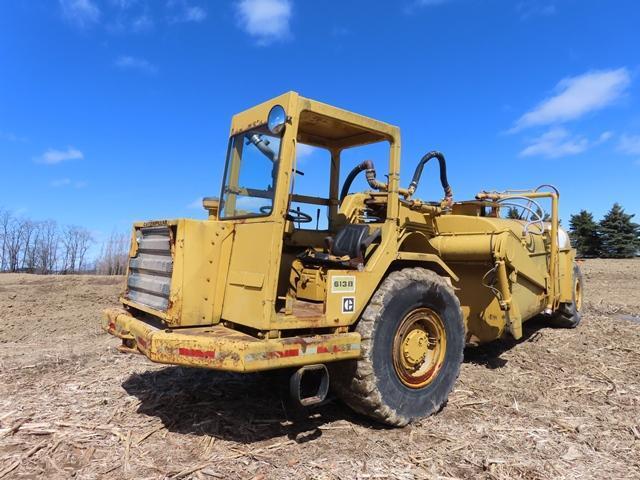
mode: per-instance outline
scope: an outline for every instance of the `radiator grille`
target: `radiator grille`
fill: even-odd
[[[169,226],[158,226],[156,227],[144,227],[139,230],[138,237],[138,251],[136,256],[130,259],[126,298],[134,302],[162,311],[167,311],[171,284],[171,276],[173,268],[173,259],[171,253],[171,238]]]

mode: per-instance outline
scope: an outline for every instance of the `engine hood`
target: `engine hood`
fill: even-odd
[[[135,223],[133,229],[126,288],[121,298],[122,303],[157,317],[169,327],[211,325],[220,321],[229,254],[234,227],[233,223],[210,220],[177,219]]]

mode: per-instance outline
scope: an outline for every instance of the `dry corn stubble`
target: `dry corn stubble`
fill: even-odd
[[[122,279],[90,276],[48,277],[0,274],[0,478],[67,478],[73,475],[77,478],[401,478],[538,478],[640,478],[640,261],[588,260],[582,265],[586,287],[586,305],[583,323],[575,330],[550,329],[539,323],[529,324],[523,342],[499,342],[466,351],[460,378],[446,408],[439,414],[403,429],[386,429],[350,412],[337,401],[306,414],[293,412],[275,387],[277,376],[270,374],[243,376],[151,364],[143,357],[117,353],[115,339],[100,332],[97,323],[102,308],[115,304]]]

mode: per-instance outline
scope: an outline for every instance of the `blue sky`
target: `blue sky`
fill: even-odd
[[[469,198],[482,189],[526,188],[549,182],[560,187],[562,218],[585,207],[599,217],[617,200],[630,212],[640,213],[638,190],[640,171],[640,5],[637,1],[557,0],[401,0],[396,2],[269,0],[207,1],[201,0],[25,0],[0,3],[0,161],[3,169],[0,206],[30,217],[86,226],[100,239],[114,230],[126,231],[133,220],[189,216],[204,219],[203,210],[193,206],[201,196],[218,194],[231,114],[288,90],[398,125],[403,133],[403,184],[408,184],[417,159],[427,150],[440,149],[448,157],[450,181],[457,199]],[[435,163],[425,170],[419,196],[440,199]],[[313,154],[304,160],[306,170],[314,174]],[[375,158],[380,173],[385,159]]]

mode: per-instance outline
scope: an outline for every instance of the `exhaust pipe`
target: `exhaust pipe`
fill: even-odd
[[[329,374],[328,370],[324,364],[314,364],[301,367],[290,377],[290,395],[294,402],[303,407],[319,404],[325,400],[329,389]]]

